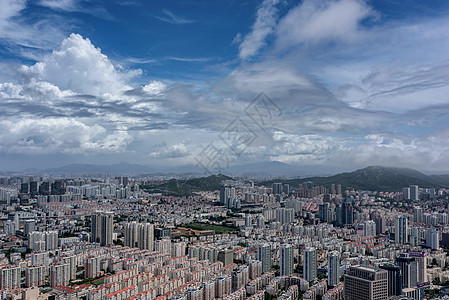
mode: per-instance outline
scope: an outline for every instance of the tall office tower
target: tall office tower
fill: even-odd
[[[100,275],[101,273],[100,265],[101,259],[100,257],[96,256],[90,256],[85,259],[85,265],[84,263],[85,268],[84,272],[85,276],[85,278],[94,278]]]
[[[428,282],[427,277],[427,253],[423,252],[413,252],[409,253],[410,257],[416,258],[415,259],[417,266],[418,280],[417,278],[418,283],[421,283]]]
[[[54,195],[61,195],[65,194],[66,189],[64,180],[60,180],[55,180],[51,185],[51,194]]]
[[[347,196],[346,198],[343,202],[341,209],[341,221],[344,226],[351,225],[353,224],[353,210],[352,206],[351,201]]]
[[[3,265],[5,266],[0,266],[0,290],[9,290],[16,289],[20,288],[21,284],[21,269],[19,266],[11,265]]]
[[[332,251],[328,253],[328,285],[331,286],[335,287],[339,282],[340,276],[340,253],[337,251]]]
[[[280,247],[280,275],[283,276],[290,276],[293,272],[294,267],[293,246],[289,244]]]
[[[320,221],[325,222],[330,222],[329,219],[329,203],[324,203],[319,205],[319,214],[318,214]]]
[[[379,267],[382,269],[387,270],[388,274],[388,295],[389,297],[394,296],[398,296],[402,294],[402,276],[400,267],[392,264],[388,264],[390,265],[384,265]]]
[[[273,193],[273,194],[278,195],[278,194],[282,194],[283,190],[283,188],[282,183],[273,183],[272,187]]]
[[[431,248],[433,250],[437,250],[439,247],[439,232],[434,228],[428,228],[426,232],[426,242],[427,246]]]
[[[266,243],[266,244],[259,245],[257,251],[257,259],[262,262],[262,273],[266,273],[266,272],[271,270],[272,266],[271,248],[271,244]]]
[[[410,185],[410,200],[419,200],[419,189],[418,185]]]
[[[21,183],[20,189],[20,193],[25,194],[29,193],[29,183],[27,182],[23,183]]]
[[[231,249],[226,249],[224,250],[220,250],[218,253],[218,261],[222,262],[224,267],[225,267],[233,263],[234,255],[234,251]]]
[[[50,270],[50,285],[51,287],[64,286],[68,286],[70,278],[70,270],[69,272],[70,267],[69,264],[62,264],[56,263],[51,265]]]
[[[344,300],[383,300],[388,299],[388,272],[385,270],[362,266],[351,266],[347,274],[344,275]]]
[[[415,224],[422,223],[423,223],[423,211],[421,207],[417,206],[415,206],[413,210],[414,216],[414,220]]]
[[[376,215],[374,218],[374,220],[376,224],[376,233],[379,234],[384,234],[386,230],[386,219],[383,217],[379,215]]]
[[[338,184],[337,187],[337,195],[342,195],[342,188],[340,184]]]
[[[45,284],[45,268],[48,266],[41,265],[39,266],[27,266],[25,270],[25,281],[26,287],[36,287],[41,286]]]
[[[364,222],[364,236],[376,236],[376,225],[374,221],[370,220]]]
[[[410,189],[409,187],[405,187],[403,188],[402,189],[403,199],[406,200],[410,200]]]
[[[399,257],[395,259],[397,260],[396,261],[401,270],[402,278],[402,287],[405,288],[412,288],[417,286],[417,282],[419,277],[417,264],[415,260],[416,259],[412,257],[407,253],[401,253]]]
[[[229,200],[230,202],[231,194],[231,188],[228,186],[224,186],[226,185],[222,186],[221,185],[220,192],[220,204],[223,206],[227,207]]]
[[[30,184],[30,193],[32,198],[33,196],[33,198],[37,196],[39,192],[39,182],[37,181],[31,181]]]
[[[305,249],[303,253],[303,278],[310,282],[315,280],[317,277],[317,251],[314,247],[305,248]]]
[[[155,249],[153,249],[161,254],[162,254],[166,253],[171,254],[171,240],[167,238],[164,238],[160,240],[156,240],[155,245]]]
[[[48,195],[46,196],[50,195],[50,190],[51,190],[50,186],[50,182],[46,181],[44,182],[42,182],[39,186],[39,194],[42,195]]]
[[[403,216],[396,216],[395,221],[395,243],[398,244],[403,244],[408,242],[408,221],[407,217]]]
[[[91,227],[91,234],[92,242],[99,243],[101,246],[110,245],[112,244],[113,228],[113,213],[109,212],[98,212],[92,215]]]

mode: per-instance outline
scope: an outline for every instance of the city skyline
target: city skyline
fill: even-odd
[[[438,172],[447,171],[449,145],[448,141],[449,47],[447,14],[449,5],[446,1],[421,2],[412,0],[403,2],[343,0],[327,1],[262,1],[190,2],[166,1],[159,3],[136,1],[100,3],[70,0],[13,1],[2,0],[0,16],[0,161],[3,170],[56,167],[71,163],[87,163],[104,164],[123,161],[148,165],[166,166],[201,165],[213,173],[215,164],[203,160],[206,153],[216,149],[227,155],[218,162],[224,167],[245,162],[279,161],[293,165],[327,166],[352,170],[370,165],[382,165]],[[260,107],[269,109],[261,114]]]

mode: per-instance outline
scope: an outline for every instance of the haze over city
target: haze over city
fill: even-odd
[[[230,165],[276,161],[298,166],[308,165],[350,170],[371,165],[406,167],[432,172],[447,172],[448,158],[449,32],[448,1],[368,1],[347,0],[331,1],[115,1],[99,2],[67,0],[16,1],[2,0],[0,14],[0,162],[2,170],[56,167],[71,163],[88,163],[103,164],[125,162],[161,167],[206,164],[202,161],[205,151],[216,149],[228,154]],[[263,119],[251,105],[260,92],[270,107]],[[226,137],[233,130],[240,130],[237,139]]]

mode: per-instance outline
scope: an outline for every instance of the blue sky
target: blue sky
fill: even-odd
[[[348,170],[371,165],[401,166],[436,172],[448,171],[449,130],[448,126],[449,100],[449,3],[445,1],[413,1],[312,0],[298,1],[265,0],[260,1],[164,1],[0,0],[0,161],[3,170],[53,167],[75,162],[104,164],[123,161],[158,166],[201,164],[214,171],[214,166],[252,162],[280,161],[295,165],[326,165]],[[262,93],[270,98],[255,98]],[[207,160],[211,153],[221,154]]]

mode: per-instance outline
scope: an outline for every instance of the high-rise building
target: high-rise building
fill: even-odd
[[[408,187],[404,187],[406,188],[402,188],[403,199],[406,200],[410,200],[410,188]]]
[[[171,244],[171,256],[173,257],[177,257],[182,256],[186,254],[186,248],[187,246],[185,242],[183,241],[181,242],[176,242]]]
[[[346,198],[343,202],[342,206],[341,207],[341,221],[343,226],[352,225],[353,223],[353,210],[350,198],[346,197]]]
[[[434,228],[428,228],[426,232],[426,242],[427,246],[431,248],[432,250],[436,250],[439,249],[439,232]]]
[[[421,207],[417,206],[415,206],[413,210],[414,216],[414,220],[415,224],[422,223],[423,223],[423,211]]]
[[[335,287],[339,282],[340,278],[340,253],[337,251],[332,251],[328,253],[328,285],[331,286]]]
[[[319,217],[320,221],[324,222],[328,222],[332,221],[329,219],[331,219],[329,215],[330,211],[329,203],[324,203],[319,205]]]
[[[417,286],[418,277],[418,269],[417,264],[415,260],[416,259],[412,257],[407,253],[401,253],[399,257],[396,258],[396,261],[401,270],[402,278],[402,287],[405,288],[412,288]]]
[[[64,286],[68,286],[70,278],[70,270],[69,272],[70,267],[69,264],[63,263],[65,264],[56,263],[51,265],[50,270],[50,285],[51,287]]]
[[[58,242],[59,240],[58,235],[58,231],[47,231],[41,232],[37,231],[33,231],[28,234],[28,247],[33,250],[38,251],[49,250],[53,250],[58,248]]]
[[[344,300],[383,300],[388,299],[388,272],[385,270],[362,266],[351,266],[347,274],[344,275]]]
[[[294,267],[293,246],[289,244],[280,247],[280,275],[283,276],[290,276],[293,272]]]
[[[377,215],[374,217],[374,221],[376,224],[376,233],[379,234],[384,234],[386,231],[386,222],[385,218],[379,215]]]
[[[403,244],[408,242],[408,221],[407,217],[403,216],[397,216],[395,219],[395,243],[398,244]]]
[[[218,253],[218,261],[220,261],[222,262],[224,267],[225,267],[233,263],[234,255],[234,251],[231,249],[227,249],[223,250],[220,250]]]
[[[388,295],[389,297],[394,296],[398,296],[402,294],[402,276],[400,267],[391,264],[389,265],[384,265],[379,267],[382,269],[387,270],[388,274]]]
[[[26,287],[36,287],[41,286],[45,284],[45,270],[46,266],[42,265],[38,266],[27,266],[25,269],[25,281]]]
[[[315,280],[317,277],[317,252],[316,248],[310,247],[309,248],[305,248],[303,254],[303,275],[304,279],[310,282]]]
[[[20,288],[21,284],[21,269],[19,266],[11,265],[3,265],[5,266],[0,266],[0,290],[9,290],[16,289]]]
[[[278,195],[278,194],[282,194],[283,190],[283,186],[282,183],[273,183],[272,187],[273,193],[273,194]]]
[[[226,185],[222,186],[221,185],[220,192],[220,204],[223,206],[227,207],[229,200],[230,202],[231,194],[231,188],[228,186],[224,186]]]
[[[162,238],[164,239],[156,240],[155,245],[155,249],[153,249],[161,254],[162,254],[166,253],[171,254],[171,240],[167,238]]]
[[[370,220],[364,222],[364,236],[376,236],[376,225],[374,221]]]
[[[24,221],[24,236],[28,236],[29,233],[35,231],[36,229],[36,221],[33,219],[29,219]]]
[[[417,266],[418,280],[417,278],[418,283],[423,283],[428,282],[427,277],[427,253],[423,252],[413,252],[409,253],[409,256],[414,258],[417,264]]]
[[[69,264],[69,277],[71,280],[76,279],[76,266],[77,268],[76,262],[77,256],[75,255],[63,255],[60,257],[60,261],[63,263],[65,263]]]
[[[415,227],[411,228],[410,244],[413,246],[419,246],[421,245],[423,228],[419,227]]]
[[[84,272],[85,274],[85,278],[93,278],[97,277],[101,274],[100,265],[100,257],[96,256],[90,256],[85,259],[85,265],[84,263],[85,268]]]
[[[124,225],[124,245],[132,248],[136,247],[140,249],[150,250],[152,251],[154,247],[154,225],[149,223],[139,223],[135,222],[129,222]]]
[[[410,185],[410,200],[414,201],[419,200],[419,189],[418,185]]]
[[[271,245],[267,243],[265,244],[259,245],[257,251],[257,259],[262,262],[262,273],[264,273],[271,270],[272,266]]]
[[[92,215],[91,227],[91,234],[92,242],[98,243],[102,246],[108,245],[112,245],[113,231],[113,213],[109,212],[98,212]]]

